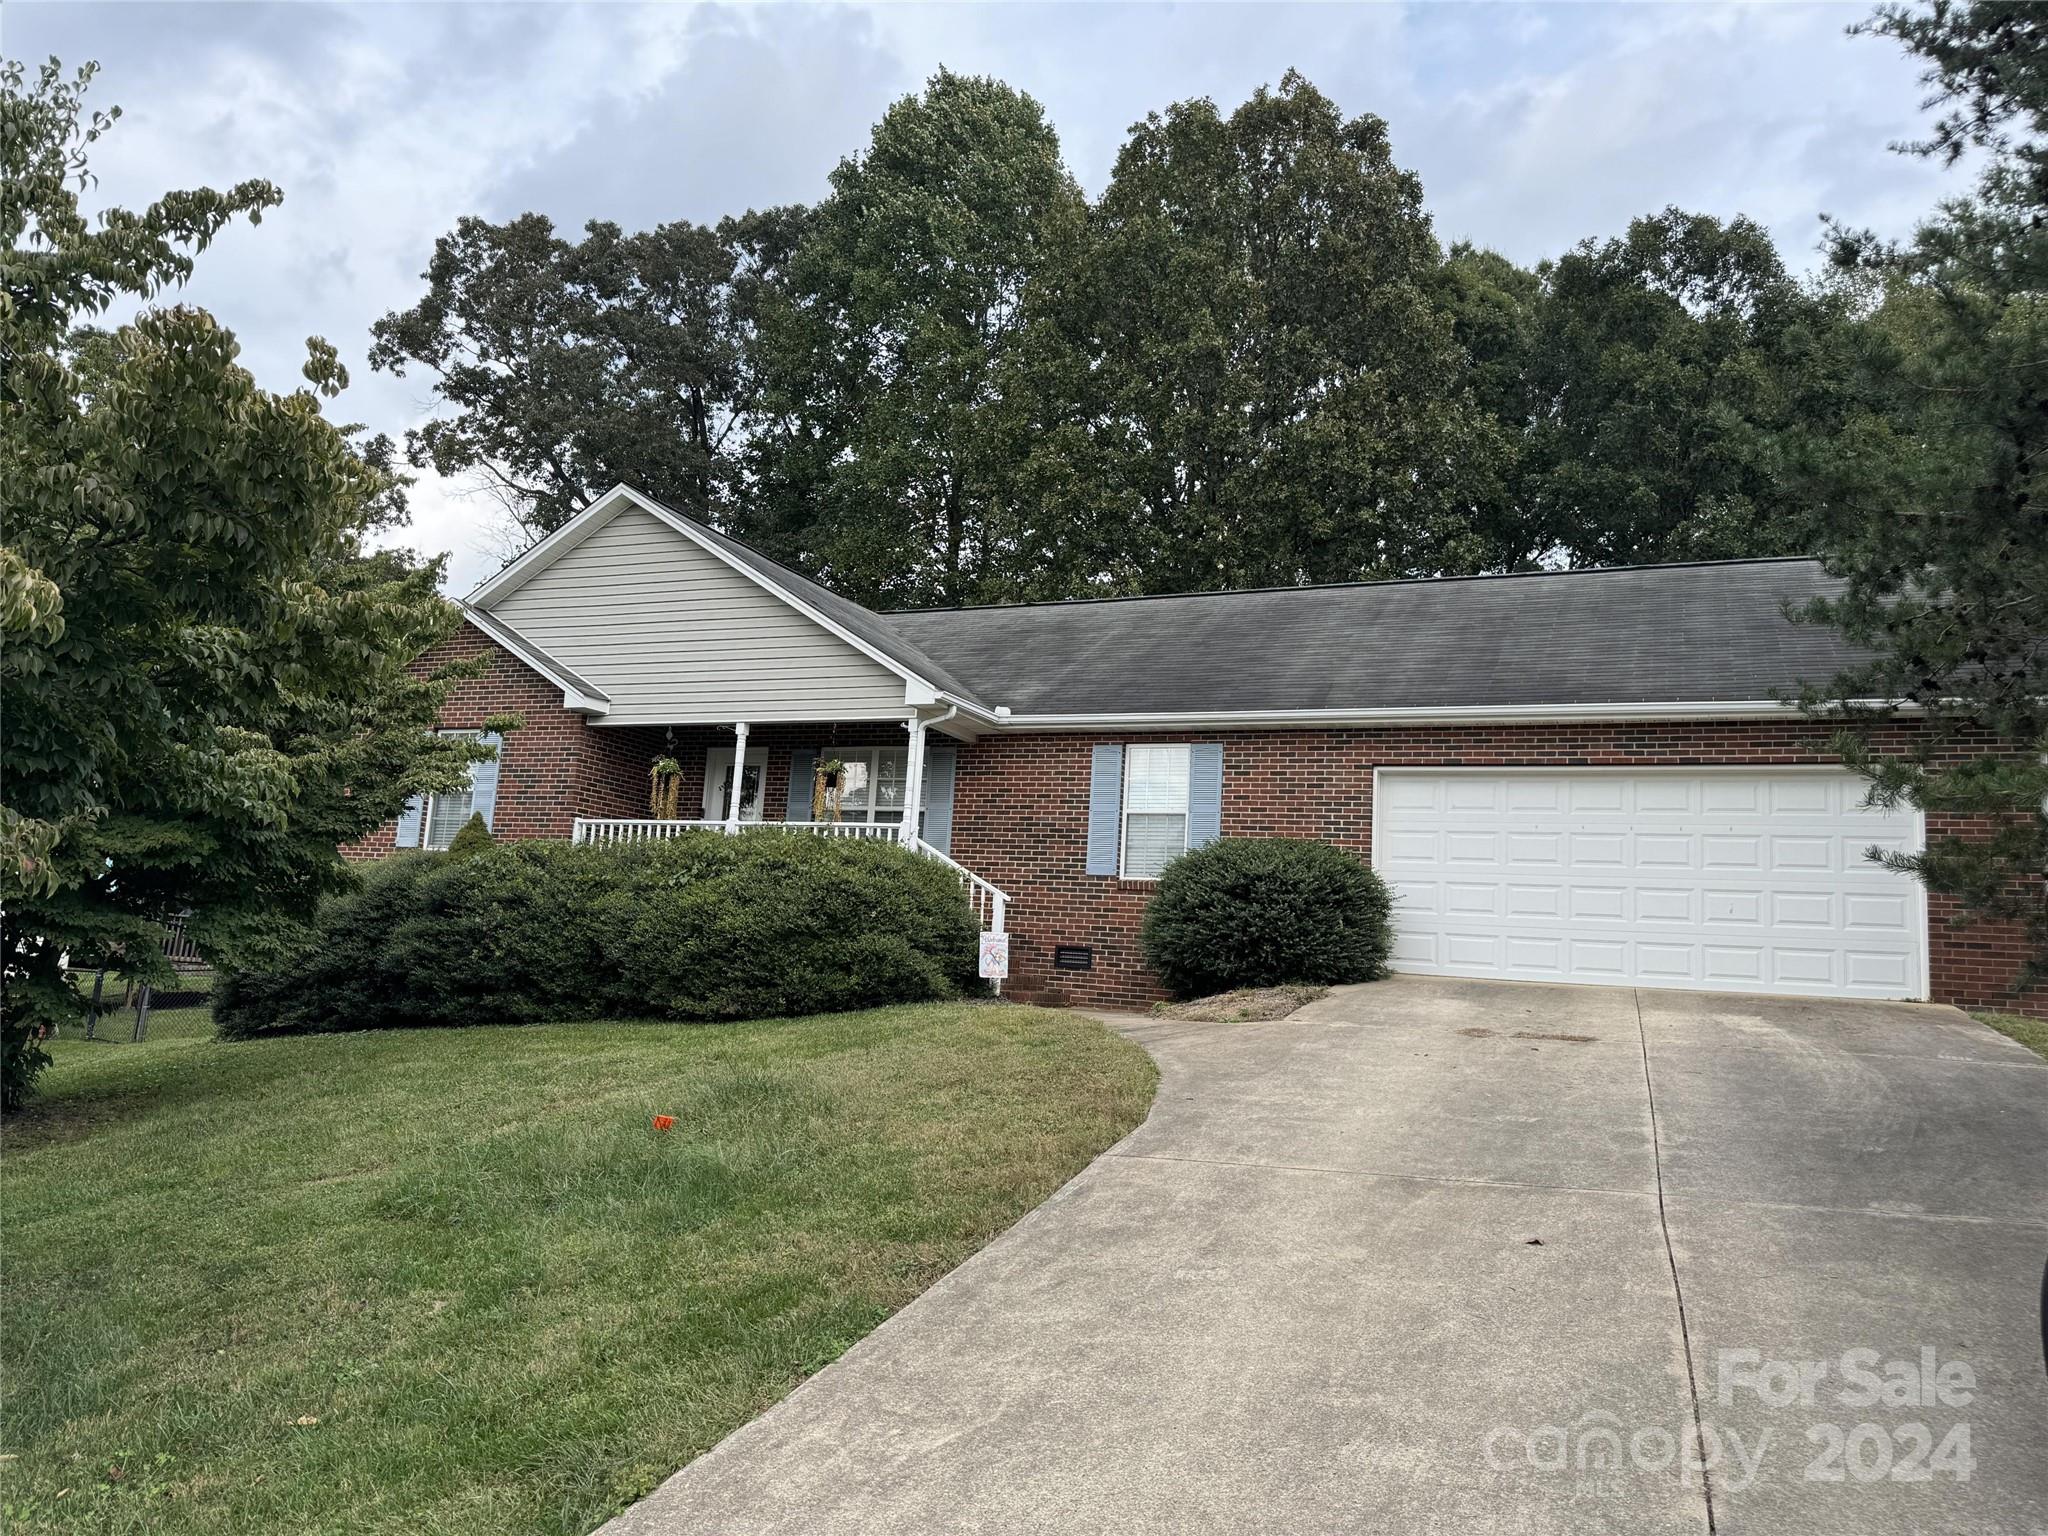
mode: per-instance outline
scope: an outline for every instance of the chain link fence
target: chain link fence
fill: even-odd
[[[73,981],[89,1004],[84,1038],[105,1041],[141,1041],[147,1039],[209,1037],[213,1032],[212,998],[217,975],[186,935],[184,916],[166,923],[160,949],[175,974],[170,982],[153,985],[131,981],[117,963],[91,972],[73,972]]]

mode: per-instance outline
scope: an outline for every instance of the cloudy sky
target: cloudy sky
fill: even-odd
[[[125,117],[93,157],[102,201],[139,204],[170,188],[265,177],[284,189],[284,207],[221,238],[184,294],[233,327],[260,382],[294,388],[308,334],[332,340],[354,375],[333,413],[398,435],[433,409],[427,381],[372,373],[364,361],[371,321],[416,300],[433,239],[466,213],[498,219],[537,209],[571,231],[600,216],[633,228],[818,197],[836,160],[859,149],[882,109],[940,68],[997,75],[1044,102],[1082,185],[1099,191],[1130,122],[1176,99],[1207,95],[1227,108],[1297,66],[1348,113],[1374,111],[1389,120],[1397,159],[1420,172],[1440,238],[1476,240],[1529,263],[1667,204],[1766,222],[1793,265],[1813,266],[1821,213],[1902,234],[1949,184],[1934,167],[1886,152],[1920,125],[1915,67],[1888,41],[1844,36],[1866,4],[1104,4],[641,6],[618,4],[153,4],[8,0],[0,43],[11,58],[102,62],[95,103],[122,105]],[[502,539],[490,501],[425,474],[409,543],[452,553],[449,587],[459,594],[495,568]]]

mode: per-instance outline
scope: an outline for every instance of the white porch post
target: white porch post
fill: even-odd
[[[925,745],[925,723],[921,717],[913,716],[908,727],[909,746],[907,760],[903,819],[899,831],[899,840],[907,845],[919,837],[918,822],[920,816]]]
[[[724,829],[727,835],[737,835],[740,830],[749,725],[745,720],[735,723],[735,754],[732,775],[732,786]]]

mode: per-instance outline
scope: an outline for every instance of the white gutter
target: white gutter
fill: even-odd
[[[947,692],[935,692],[935,699],[949,706],[946,714],[927,724],[935,724],[952,719],[964,712],[971,717],[989,726],[999,727],[1006,723],[1006,713],[999,708],[992,711],[987,707],[979,705],[958,695]]]
[[[999,721],[997,728],[1006,731],[1049,731],[1316,728],[1515,723],[1644,722],[1678,720],[1771,720],[1800,715],[1799,705],[1773,700],[1741,700],[1341,709],[1104,713],[1012,714]],[[1903,702],[1854,701],[1859,707],[1888,709],[1901,714],[1918,713],[1917,707]]]
[[[466,621],[520,661],[562,690],[564,709],[600,717],[610,711],[611,699],[599,687],[582,678],[504,622],[466,601],[457,600]]]

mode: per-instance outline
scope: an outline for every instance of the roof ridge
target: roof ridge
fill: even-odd
[[[1286,593],[1303,593],[1476,582],[1532,578],[1614,575],[1663,570],[1818,563],[1817,555],[1788,555],[1662,562],[1640,564],[1446,575],[1325,583],[1313,583],[1170,593],[1126,594],[1092,597],[870,611],[885,622],[904,617],[943,614],[1217,598]]]

